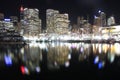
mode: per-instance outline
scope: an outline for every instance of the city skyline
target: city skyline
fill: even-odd
[[[23,7],[34,8],[38,8],[40,12],[40,17],[43,21],[43,26],[44,26],[46,22],[45,19],[46,14],[44,13],[46,13],[46,9],[53,9],[58,10],[62,13],[67,13],[69,14],[69,18],[71,22],[72,23],[76,23],[77,21],[77,17],[80,16],[84,16],[86,18],[88,16],[89,16],[90,22],[91,23],[93,19],[94,15],[96,15],[99,10],[100,10],[106,13],[108,15],[106,16],[114,15],[116,20],[116,23],[119,23],[120,18],[119,20],[120,15],[119,17],[120,10],[116,9],[119,7],[118,0],[115,0],[114,2],[111,0],[107,1],[101,0],[73,0],[75,1],[71,0],[30,0],[32,1],[26,0],[12,0],[9,5],[5,2],[9,2],[7,0],[4,0],[0,1],[0,3],[1,7],[0,12],[4,13],[6,18],[13,15],[14,16],[18,16],[19,18],[20,12],[19,10],[21,5],[23,5]]]

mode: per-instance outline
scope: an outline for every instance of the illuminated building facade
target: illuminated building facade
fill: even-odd
[[[60,13],[59,12],[59,11],[51,9],[47,9],[46,12],[46,22],[47,32],[50,33],[55,33],[55,15]]]
[[[99,28],[103,26],[100,25],[102,25],[101,22],[101,17],[97,16],[99,17],[95,16],[94,17],[94,23],[92,31],[94,36],[101,34],[99,32]]]
[[[102,27],[106,27],[107,23],[106,22],[106,14],[104,12],[100,12],[101,24]]]
[[[68,18],[69,20],[68,14],[57,14],[55,17],[55,30],[56,28],[55,33],[60,34],[67,34],[68,32],[69,21]]]
[[[102,26],[101,25],[101,21],[100,17],[98,17],[94,16],[94,25],[98,27]]]
[[[7,30],[15,30],[15,26],[14,28],[12,21],[11,23],[11,19],[4,19],[4,28]]]
[[[106,14],[103,12],[99,11],[98,13],[100,14],[98,16],[94,16],[94,25],[98,27],[106,27],[107,24],[106,19]]]
[[[0,29],[13,30],[15,30],[15,28],[12,22],[11,23],[11,19],[7,18],[9,19],[6,19],[0,20]]]
[[[92,32],[92,28],[90,22],[89,24],[88,20],[84,19],[84,17],[78,17],[77,19],[77,23],[76,28],[73,24],[73,28],[72,32],[82,34],[87,34],[87,35],[91,33]]]
[[[77,26],[80,28],[84,27],[84,25],[86,21],[85,19],[84,21],[84,17],[80,17],[80,15],[77,19]]]
[[[15,27],[15,31],[19,32],[18,23],[18,17],[16,16],[10,16],[11,22],[12,22],[14,27]]]
[[[67,33],[68,32],[69,20],[68,14],[60,14],[59,11],[51,9],[47,9],[46,14],[46,19],[47,25],[46,23],[47,27],[47,32],[50,33],[63,34]]]
[[[28,36],[27,37],[31,36],[35,37],[33,36],[38,36],[41,32],[41,19],[39,17],[39,10],[38,9],[34,9],[24,8],[23,15],[23,19],[21,16],[22,20],[21,18],[21,23],[23,30],[23,32],[22,32],[24,36]]]
[[[11,22],[15,23],[16,22],[17,24],[18,20],[18,17],[16,16],[10,16]]]
[[[115,25],[115,20],[114,16],[110,16],[107,21],[107,24],[108,26]]]
[[[49,52],[47,54],[47,61],[48,69],[51,69],[49,70],[54,69],[59,69],[61,65],[62,66],[68,67],[70,63],[69,62],[70,59],[69,56],[70,58],[69,49],[66,45],[63,46],[57,45],[54,47],[52,47],[51,43],[48,48]]]

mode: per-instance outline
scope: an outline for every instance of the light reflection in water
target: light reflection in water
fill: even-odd
[[[109,49],[109,44],[103,44],[102,47],[103,53],[107,53],[107,52]]]
[[[22,71],[23,73],[24,69],[28,69],[27,70],[26,74],[28,74],[28,70],[30,72],[40,72],[40,64],[39,64],[42,60],[42,50],[40,49],[40,45],[36,43],[32,43],[28,45],[25,45],[24,50],[22,47],[21,49],[21,53],[22,51],[21,56],[22,56],[21,59],[22,60],[25,67]],[[24,53],[23,54],[23,52],[24,52]]]
[[[5,66],[10,66],[10,68],[13,64],[14,62],[14,64],[18,62],[18,56],[19,58],[20,49],[25,45],[15,44],[0,44],[0,65],[1,63],[0,67]]]
[[[9,66],[13,65],[12,64],[12,59],[10,55],[5,55],[4,57],[6,65]]]
[[[61,65],[62,66],[69,66],[69,59],[71,58],[71,54],[70,56],[69,52],[70,54],[68,46],[65,45],[67,44],[60,43],[56,43],[58,44],[54,47],[49,47],[52,45],[50,44],[49,44],[47,56],[47,59],[48,69],[59,69]]]
[[[70,61],[73,56],[71,56],[71,54],[78,55],[78,59],[79,61],[83,61],[85,60],[93,53],[94,58],[95,58],[93,62],[95,63],[93,64],[97,64],[99,69],[103,68],[105,66],[106,60],[106,56],[110,62],[113,63],[115,58],[115,54],[117,57],[120,53],[120,49],[119,51],[120,44],[119,43],[113,44],[101,44],[97,43],[95,44],[79,43],[62,43],[56,42],[54,43],[36,43],[35,45],[33,44],[29,44],[29,47],[25,48],[27,47],[24,48],[25,50],[21,52],[27,52],[27,55],[29,51],[29,55],[33,56],[32,57],[31,59],[34,60],[35,58],[34,59],[32,58],[35,57],[35,55],[39,53],[40,54],[36,56],[37,59],[38,56],[40,56],[38,62],[41,60],[42,61],[42,53],[45,54],[40,50],[46,50],[47,52],[47,65],[48,69],[60,69],[61,66],[69,67],[71,63],[70,62]],[[39,65],[38,63],[35,64]],[[34,61],[32,62],[31,65]],[[41,56],[41,59],[40,58]],[[29,65],[30,67],[30,64]]]
[[[115,43],[114,46],[115,51],[116,55],[120,55],[120,44],[119,43]]]
[[[94,60],[94,64],[97,64],[99,61],[99,57],[97,55]]]
[[[97,65],[98,69],[104,68],[106,63],[106,60],[109,60],[110,63],[113,63],[117,55],[119,58],[120,54],[120,45],[119,43],[111,44],[103,44],[95,43],[97,44],[80,43],[66,43],[54,42],[56,43],[51,42],[49,43],[31,43],[24,46],[24,47],[20,45],[10,45],[6,46],[4,45],[0,45],[0,62],[3,61],[7,61],[7,64],[15,63],[19,62],[18,58],[19,59],[23,62],[22,72],[26,71],[26,74],[30,74],[30,72],[41,72],[42,67],[41,69],[42,62],[45,62],[49,70],[57,70],[61,68],[62,67],[69,68],[71,65],[71,60],[75,59],[79,62],[83,62],[87,60],[88,60],[88,63],[91,59],[93,61],[94,65]],[[47,59],[46,62],[45,61],[45,59]],[[6,56],[7,55],[9,56]],[[93,57],[90,57],[91,56]]]

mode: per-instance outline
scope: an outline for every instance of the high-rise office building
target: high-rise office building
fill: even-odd
[[[50,33],[55,33],[55,15],[59,14],[59,11],[58,10],[48,9],[46,11],[46,22],[47,32]]]
[[[68,30],[69,23],[69,19],[68,14],[57,14],[55,17],[55,33],[62,34],[67,34],[69,29]]]
[[[23,35],[26,36],[34,36],[32,37],[37,36],[41,33],[41,19],[39,17],[39,10],[35,8],[35,9],[24,8],[23,15],[23,20],[22,18],[21,22],[23,29]]]
[[[101,21],[100,17],[94,16],[94,25],[98,27],[101,27]]]
[[[85,17],[78,17],[77,20],[77,24],[78,28],[80,28],[84,27],[84,23],[87,21],[83,18]]]
[[[46,14],[46,20],[47,24],[46,22],[47,30],[47,32],[50,33],[63,34],[67,33],[68,31],[69,22],[69,18],[68,14],[60,14],[59,11],[51,9],[47,9]]]
[[[20,8],[20,23],[18,24],[19,30],[21,35],[24,35],[24,7],[22,5]]]
[[[101,25],[101,27],[105,27],[107,25],[106,20],[106,14],[104,12],[100,12]]]
[[[100,34],[99,32],[99,28],[102,27],[101,24],[101,18],[98,16],[99,17],[95,16],[94,17],[94,23],[92,31],[94,35],[94,36]]]
[[[20,8],[20,19],[21,21],[24,17],[24,7],[22,5]]]
[[[110,16],[107,21],[107,24],[108,26],[115,25],[115,20],[114,16]]]
[[[84,17],[78,17],[77,20],[77,25],[76,29],[73,29],[74,32],[79,33],[87,34],[91,33],[91,25],[88,20],[89,19],[85,20],[87,19],[84,19]]]
[[[11,18],[4,18],[4,14],[2,13],[0,13],[0,29],[13,30],[15,30],[15,27],[14,26]]]
[[[15,26],[14,28],[12,21],[11,23],[11,19],[4,19],[4,28],[7,30],[15,30]]]
[[[12,22],[14,27],[15,27],[15,31],[19,32],[18,23],[18,17],[16,16],[10,16],[11,22]]]
[[[18,17],[16,16],[10,16],[11,22],[16,23],[18,22]]]
[[[107,25],[106,18],[106,14],[104,12],[100,11],[98,13],[99,15],[98,16],[94,16],[94,25],[98,27],[105,27]]]

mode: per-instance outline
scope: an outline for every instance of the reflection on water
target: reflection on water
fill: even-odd
[[[18,63],[18,59],[20,58],[18,58],[20,53],[20,49],[25,45],[11,44],[8,45],[4,44],[0,44],[0,65],[1,63],[0,67],[7,66],[12,66],[14,62],[15,63]]]
[[[16,44],[6,45],[0,45],[0,67],[9,66],[10,68],[13,64],[17,64],[21,63],[20,68],[21,73],[24,74],[29,74],[35,72],[40,73],[41,71],[48,70],[52,71],[53,70],[61,70],[61,68],[68,68],[74,66],[76,66],[82,62],[87,63],[89,63],[89,65],[93,65],[96,67],[97,65],[97,69],[102,69],[107,65],[105,64],[111,63],[109,64],[115,63],[115,59],[117,62],[118,67],[120,64],[119,58],[120,54],[120,45],[119,43],[111,44],[101,44],[97,43],[93,44],[83,43],[64,43],[56,42],[52,43],[52,42],[50,43],[32,43],[25,45]]]
[[[67,68],[69,65],[69,58],[70,54],[68,46],[64,45],[66,44],[60,44],[62,43],[58,44],[56,42],[56,46],[55,43],[51,44],[48,44],[48,49],[47,58],[48,64],[48,68],[52,69],[53,68],[58,68],[63,65],[64,67],[64,64]],[[53,47],[53,45],[54,45],[54,46]]]
[[[31,44],[29,45],[25,45],[24,48],[21,49],[21,56],[20,54],[21,58],[22,62],[23,60],[24,66],[21,66],[26,68],[24,69],[27,70],[21,73],[26,74],[24,73],[29,74],[31,70],[32,71],[35,72],[33,71],[40,72],[40,66],[39,62],[42,61],[42,52],[39,47],[39,46]],[[25,70],[22,68],[21,69],[22,72],[22,69]],[[30,71],[29,72],[29,70],[30,70]]]

